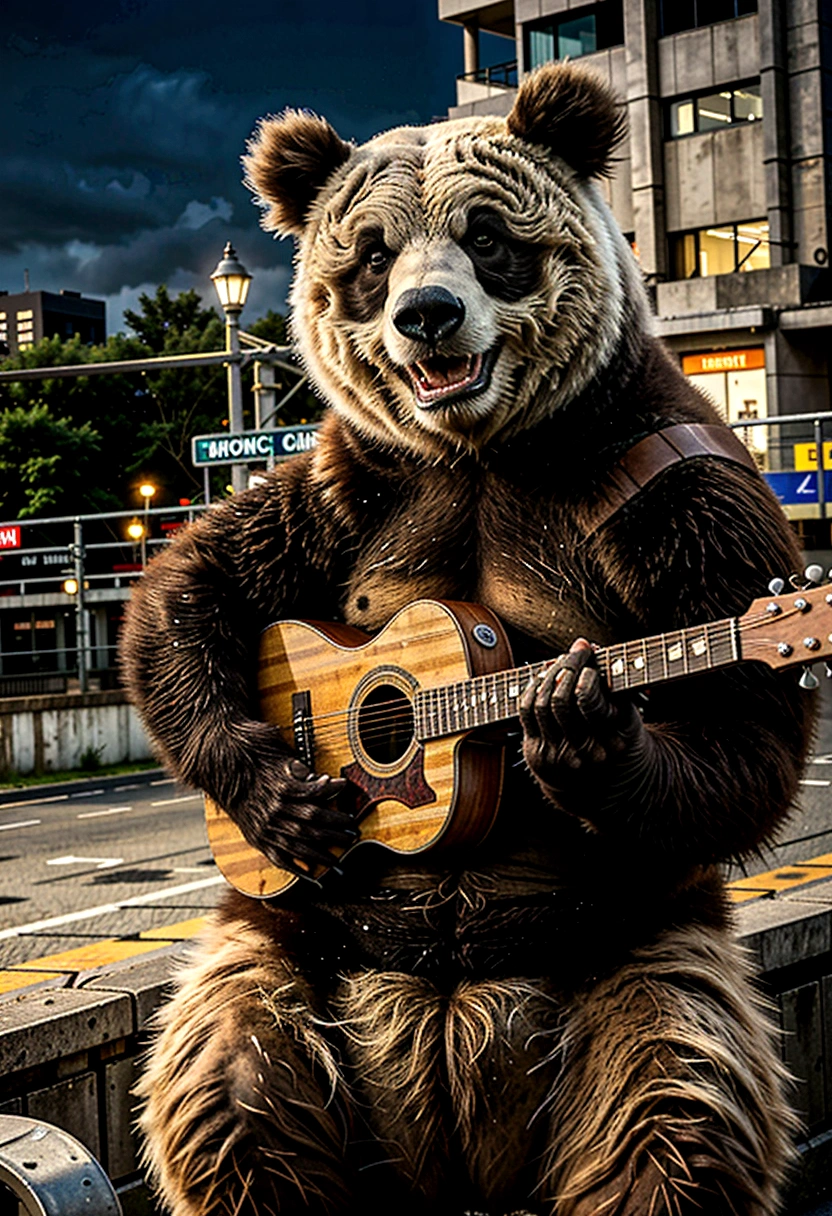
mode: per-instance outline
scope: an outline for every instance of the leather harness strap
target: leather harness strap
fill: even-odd
[[[757,471],[756,463],[745,445],[727,427],[704,424],[676,424],[649,435],[629,449],[619,460],[602,486],[596,503],[590,511],[587,534],[594,532],[669,467],[684,460],[699,457],[711,457],[743,465],[752,470]]]

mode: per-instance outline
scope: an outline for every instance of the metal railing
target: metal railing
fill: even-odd
[[[518,84],[518,62],[514,60],[486,67],[481,67],[456,77],[460,80],[505,88],[516,88]]]
[[[188,506],[18,520],[0,526],[0,605],[13,611],[0,613],[0,696],[9,687],[8,695],[25,695],[15,689],[18,682],[31,684],[29,691],[41,691],[34,686],[39,676],[46,692],[56,676],[76,679],[80,692],[88,691],[91,673],[113,673],[117,641],[103,633],[100,616],[92,636],[91,609],[125,599],[132,583],[142,577],[147,558],[169,545],[177,530],[207,508],[202,503]],[[144,531],[140,542],[125,535],[127,521],[140,522]],[[37,646],[38,632],[54,631],[54,645]],[[9,631],[14,636],[28,634],[25,646],[10,646]],[[56,608],[54,621],[38,620],[37,612]],[[68,618],[74,621],[74,639],[66,640]],[[22,614],[29,613],[28,625]]]
[[[761,460],[763,473],[776,492],[778,475],[785,473],[804,473],[806,482],[811,478],[814,482],[819,518],[826,519],[828,501],[826,472],[832,473],[832,464],[825,469],[824,448],[824,426],[832,421],[832,411],[824,411],[811,413],[777,415],[733,421],[729,425],[732,430],[743,432],[753,428],[795,428],[796,434],[778,436],[778,442],[774,445],[767,445],[764,454],[752,447],[753,454]],[[815,446],[814,465],[801,469],[796,468],[796,448],[807,444]]]

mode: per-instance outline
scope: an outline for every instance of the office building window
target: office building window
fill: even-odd
[[[670,103],[667,112],[667,133],[669,138],[678,138],[686,135],[720,129],[730,126],[762,120],[763,106],[759,81],[754,83],[692,97],[681,98]]]
[[[661,0],[661,34],[665,36],[758,12],[758,0]]]
[[[743,272],[770,268],[769,226],[767,221],[759,220],[712,227],[690,232],[676,234],[671,237],[671,264],[677,279]]]
[[[574,59],[624,43],[622,0],[600,0],[602,1],[526,27],[526,64],[531,69],[547,62],[569,58]]]

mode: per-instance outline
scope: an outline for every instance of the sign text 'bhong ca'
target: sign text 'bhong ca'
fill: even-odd
[[[283,459],[316,447],[318,424],[302,424],[294,426],[258,431],[248,431],[239,433],[196,436],[192,439],[192,464],[197,467],[261,461],[271,459]]]

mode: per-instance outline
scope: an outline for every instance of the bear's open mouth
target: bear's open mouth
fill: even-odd
[[[433,408],[472,396],[488,388],[498,349],[494,347],[487,352],[458,357],[432,356],[419,360],[407,367],[418,402],[423,408]]]

